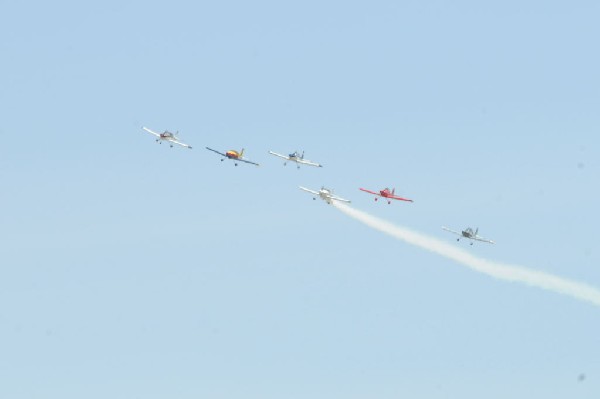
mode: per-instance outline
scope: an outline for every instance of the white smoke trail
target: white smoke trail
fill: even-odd
[[[566,295],[600,306],[600,290],[586,284],[568,280],[554,275],[529,269],[523,267],[505,264],[477,257],[464,250],[434,238],[400,227],[336,201],[331,201],[337,209],[371,227],[408,243],[422,248],[458,262],[474,270],[499,279],[522,283]]]

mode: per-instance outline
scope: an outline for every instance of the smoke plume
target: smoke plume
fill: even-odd
[[[342,212],[375,229],[406,242],[455,261],[474,270],[491,276],[500,279],[514,282],[518,282],[569,296],[595,305],[600,307],[600,290],[586,284],[569,280],[550,274],[533,270],[520,266],[506,264],[477,257],[458,247],[420,233],[415,232],[409,229],[395,225],[336,201],[332,201],[333,205]]]

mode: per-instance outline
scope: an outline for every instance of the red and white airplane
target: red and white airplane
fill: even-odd
[[[375,196],[375,201],[377,201],[379,196],[387,199],[388,204],[391,204],[391,199],[405,201],[409,202],[413,202],[413,200],[400,197],[395,195],[395,189],[390,190],[389,188],[386,188],[377,192],[372,191],[362,188],[360,188],[360,190],[371,194],[377,196],[376,198]]]
[[[244,153],[244,149],[238,152],[239,151],[234,150],[230,150],[224,153],[208,147],[205,148],[222,156],[223,157],[220,161],[224,161],[225,158],[233,160],[236,166],[238,165],[237,161],[239,161],[254,165],[259,166],[259,164],[248,160],[243,157]]]

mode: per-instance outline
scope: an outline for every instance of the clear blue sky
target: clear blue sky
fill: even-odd
[[[510,1],[241,2],[61,1],[32,3],[0,0],[0,178],[0,398],[8,398],[442,398],[597,398],[600,393],[600,308],[540,289],[498,281],[369,229],[296,188],[330,186],[361,210],[451,242],[439,227],[475,227],[498,244],[469,247],[478,256],[530,267],[600,287],[599,216],[600,182],[600,57],[598,51],[600,7],[596,1]],[[140,126],[178,131],[195,149],[159,147]],[[323,169],[285,167],[267,152],[305,150],[307,158],[323,163]],[[416,201],[412,204],[377,204],[357,187],[376,189],[387,186]],[[225,150],[246,148],[246,155],[262,167],[223,163],[204,146]]]

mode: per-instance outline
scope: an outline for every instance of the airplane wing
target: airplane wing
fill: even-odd
[[[257,165],[255,166],[260,166],[259,164],[245,159],[239,158],[236,160],[250,164]]]
[[[150,129],[146,127],[142,127],[142,129],[151,134],[157,137],[161,137],[159,133],[155,132]]]
[[[318,163],[303,159],[298,159],[296,162],[306,165],[320,167],[322,167],[322,165]]]
[[[299,186],[300,189],[307,192],[311,193],[315,195],[319,195],[319,192],[312,190],[309,189],[301,186]]]
[[[270,151],[268,152],[273,155],[284,159],[289,161],[290,159],[289,157],[284,155],[280,154]]]
[[[374,195],[381,196],[381,194],[380,193],[371,191],[363,188],[359,188],[360,190]]]
[[[452,230],[444,226],[442,226],[442,229],[449,232],[459,235],[463,236],[462,235],[462,233]]]
[[[476,236],[477,237],[472,237],[472,239],[479,241],[488,243],[493,244],[495,244],[495,242],[491,240],[486,239],[482,237]]]
[[[351,203],[351,201],[334,195],[331,195],[330,198],[334,200],[340,201],[342,202]]]
[[[184,147],[191,149],[193,148],[189,145],[181,142],[175,139],[171,139],[173,138],[166,140],[172,143],[177,144]]]
[[[397,200],[407,201],[408,202],[414,202],[413,200],[400,197],[398,196],[392,195],[387,198],[389,198]]]
[[[206,149],[214,152],[224,157],[226,157],[226,154],[220,152],[216,150],[212,149],[208,147],[205,147]]]

